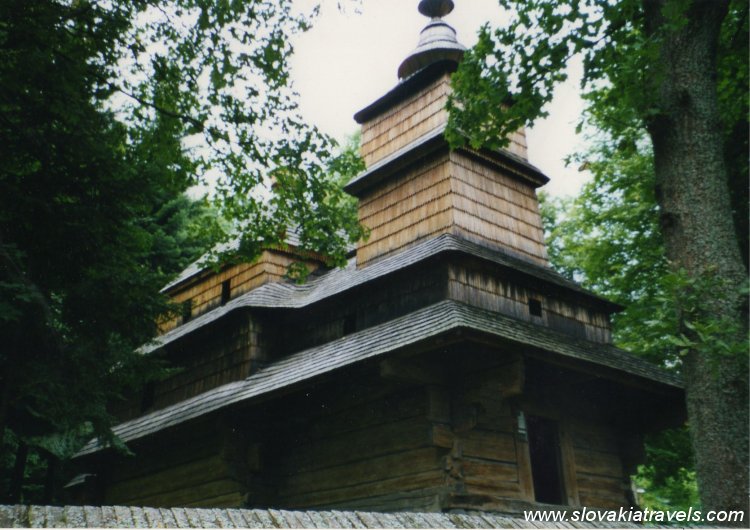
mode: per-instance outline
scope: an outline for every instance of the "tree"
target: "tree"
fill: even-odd
[[[748,271],[741,255],[743,216],[735,200],[736,223],[727,183],[731,173],[734,182],[747,182],[746,161],[728,172],[727,161],[733,149],[725,149],[726,131],[746,129],[746,107],[737,101],[747,101],[747,3],[727,0],[610,0],[525,1],[501,0],[501,5],[514,11],[508,26],[492,31],[487,25],[453,79],[455,94],[451,104],[450,141],[459,145],[466,136],[472,145],[500,146],[509,133],[543,115],[555,84],[565,78],[565,62],[575,54],[583,55],[585,96],[597,124],[621,144],[633,143],[645,130],[653,147],[655,181],[651,189],[657,201],[660,232],[673,285],[673,311],[680,328],[671,342],[679,346],[679,358],[686,385],[686,399],[700,495],[705,509],[748,509],[748,397],[747,310],[743,293]]]
[[[616,344],[672,371],[680,371],[680,348],[669,340],[678,334],[679,324],[670,293],[668,265],[658,224],[659,211],[654,192],[653,154],[646,138],[633,143],[615,142],[599,132],[591,147],[572,159],[591,172],[592,178],[575,198],[552,198],[540,192],[541,208],[551,265],[561,273],[625,307],[624,311],[612,315],[613,339]],[[646,436],[646,461],[635,478],[635,485],[645,490],[640,499],[644,506],[653,509],[688,509],[697,505],[697,500],[693,456],[686,429],[677,429]]]
[[[159,291],[168,275],[191,258],[205,240],[190,227],[198,223],[205,229],[205,210],[182,197],[189,186],[216,181],[216,209],[225,222],[209,223],[211,236],[222,240],[241,232],[249,260],[263,244],[274,243],[288,224],[299,226],[303,246],[329,254],[333,263],[345,262],[345,243],[360,238],[361,229],[337,203],[342,192],[326,175],[334,142],[300,120],[288,76],[289,34],[306,29],[310,16],[293,12],[289,4],[267,0],[249,1],[46,0],[37,2],[9,0],[0,3],[0,363],[0,436],[10,429],[19,447],[16,462],[25,462],[28,444],[44,445],[51,435],[67,434],[111,436],[107,403],[164,371],[156,360],[133,353],[156,333],[156,316],[170,309]],[[275,175],[282,184],[266,194],[259,191]]]

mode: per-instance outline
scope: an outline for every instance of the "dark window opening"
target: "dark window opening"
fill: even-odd
[[[563,481],[559,431],[557,422],[544,418],[533,416],[526,416],[526,423],[532,474],[536,502],[552,504],[565,504],[565,499]]]
[[[356,330],[356,319],[355,315],[351,314],[345,317],[343,323],[343,330],[342,334],[345,336],[355,332]]]
[[[192,319],[192,300],[188,300],[183,302],[181,310],[182,323],[185,323]]]
[[[222,282],[221,301],[222,306],[229,302],[231,295],[231,280],[226,280]]]
[[[542,305],[540,300],[529,298],[528,303],[529,311],[532,316],[541,317],[542,315]]]

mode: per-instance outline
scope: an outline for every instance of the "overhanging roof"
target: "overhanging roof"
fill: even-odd
[[[301,308],[334,296],[424,261],[439,254],[457,252],[476,257],[577,294],[614,312],[622,309],[622,307],[594,294],[550,269],[513,256],[501,250],[496,250],[447,234],[421,242],[403,251],[362,268],[358,269],[353,262],[345,269],[334,269],[322,276],[301,285],[289,283],[272,283],[264,285],[236,298],[225,305],[216,308],[156,338],[140,350],[144,353],[154,351],[219,319],[230,312],[243,308]]]
[[[322,345],[293,354],[277,361],[244,380],[229,383],[165,408],[120,424],[113,429],[114,433],[126,443],[233,405],[266,396],[340,369],[397,351],[458,330],[467,330],[481,333],[502,341],[536,349],[553,355],[620,371],[650,382],[678,389],[681,385],[680,378],[629,353],[611,346],[578,339],[550,329],[521,321],[493,312],[450,301],[443,301],[409,314]],[[78,457],[103,449],[93,440],[81,450]]]
[[[439,78],[446,73],[453,73],[457,68],[457,62],[450,60],[444,60],[432,64],[422,69],[401,81],[393,88],[374,102],[355,114],[354,119],[358,124],[362,124],[377,116],[420,90]]]
[[[442,149],[448,150],[449,146],[444,136],[446,129],[445,123],[375,163],[344,186],[344,190],[348,193],[357,196],[361,196],[363,192],[384,181],[399,174],[399,170],[419,160],[426,155]],[[458,149],[458,151],[503,169],[516,178],[524,181],[536,188],[545,185],[550,179],[538,168],[525,159],[506,150],[481,149],[477,150],[464,147]]]

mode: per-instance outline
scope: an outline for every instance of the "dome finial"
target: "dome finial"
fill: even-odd
[[[418,7],[419,12],[425,16],[432,18],[440,18],[449,14],[454,8],[454,4],[452,0],[421,0]]]
[[[420,13],[432,19],[422,31],[417,48],[403,61],[398,70],[398,77],[403,80],[431,64],[441,61],[451,61],[457,64],[461,59],[466,48],[457,41],[455,29],[443,21],[442,17],[452,12],[455,3],[451,0],[421,0],[418,7]]]

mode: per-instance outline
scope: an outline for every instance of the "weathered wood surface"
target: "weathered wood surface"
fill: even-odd
[[[472,238],[508,248],[528,259],[542,265],[547,265],[547,257],[538,202],[534,188],[529,184],[506,175],[495,167],[471,158],[464,154],[455,151],[450,154],[451,167],[452,206],[455,210],[454,225],[461,230],[463,235],[471,234]]]
[[[433,446],[430,425],[426,418],[427,395],[424,389],[385,384],[373,370],[336,384],[332,383],[278,405],[283,410],[293,409],[299,413],[298,420],[291,426],[280,420],[273,425],[275,441],[269,449],[267,473],[276,477],[278,496],[275,501],[282,506],[294,507],[353,506],[387,506],[395,510],[404,500],[403,494],[425,496],[416,492],[442,485],[442,456],[446,451]]]
[[[620,307],[603,299],[586,290],[547,267],[543,267],[518,258],[500,249],[494,249],[455,237],[449,234],[443,234],[434,239],[426,239],[399,253],[374,261],[366,267],[356,269],[353,264],[345,269],[334,269],[302,286],[286,283],[271,283],[253,290],[230,301],[227,305],[216,308],[188,322],[157,338],[154,342],[141,348],[142,353],[153,351],[198,331],[228,314],[242,308],[303,308],[325,300],[333,301],[340,294],[358,289],[373,281],[390,276],[434,257],[456,252],[482,260],[534,281],[540,280],[557,289],[562,289],[566,296],[576,296],[610,313]]]
[[[609,367],[659,384],[663,391],[678,391],[681,383],[678,378],[633,355],[610,346],[577,340],[559,333],[492,312],[463,305],[453,301],[444,301],[383,324],[366,329],[330,343],[286,357],[250,376],[246,380],[228,384],[142,417],[119,425],[113,429],[126,442],[223,408],[283,389],[287,387],[376,357],[457,330],[471,329],[513,343],[547,351],[548,355],[590,364],[595,368]],[[94,441],[83,449],[81,454],[95,451],[99,446]]]
[[[362,141],[361,152],[367,167],[430,131],[447,122],[447,113],[445,109],[446,99],[450,89],[449,75],[445,75],[424,89],[418,92],[362,126]]]
[[[371,231],[369,239],[359,244],[357,251],[357,266],[363,267],[373,260],[399,251],[422,240],[444,233],[450,233],[478,243],[503,248],[525,260],[544,266],[548,264],[538,203],[533,185],[505,174],[495,166],[459,152],[438,152],[425,159],[390,180],[372,188],[361,197],[359,208],[359,221]]]
[[[333,303],[321,303],[312,311],[301,311],[290,314],[286,317],[284,326],[289,329],[296,329],[297,333],[282,335],[277,348],[280,354],[291,353],[323,344],[360,330],[377,325],[445,299],[447,270],[445,266],[438,264],[416,275],[405,272],[395,274],[386,281],[378,280],[364,297],[358,292],[344,295]]]
[[[193,426],[192,433],[180,432],[161,437],[158,444],[139,444],[133,448],[136,457],[118,457],[111,461],[101,475],[99,486],[105,503],[124,505],[137,505],[158,507],[177,506],[240,506],[247,489],[244,484],[246,472],[257,468],[260,462],[248,460],[253,454],[241,440],[234,441],[232,433],[220,425],[204,422]],[[242,450],[232,450],[232,445],[242,444]]]
[[[370,229],[370,236],[366,242],[360,243],[357,250],[357,265],[362,267],[374,258],[393,253],[422,239],[446,232],[452,224],[450,193],[450,176],[447,155],[407,172],[400,178],[392,181],[360,201],[359,210],[360,222]]]
[[[230,297],[234,298],[253,289],[270,282],[281,281],[287,274],[289,265],[301,259],[291,254],[276,250],[265,250],[255,262],[232,265],[217,273],[202,276],[177,288],[170,292],[170,298],[173,303],[180,304],[190,301],[192,305],[192,318],[203,314],[220,305],[222,300],[222,284],[226,281],[230,282]],[[162,334],[182,324],[182,318],[178,316],[163,320],[159,326]],[[308,269],[312,270],[318,265],[313,262],[307,262]]]
[[[496,273],[498,272],[462,264],[451,264],[448,269],[449,279],[448,293],[450,298],[475,306],[512,316],[521,320],[545,326],[598,343],[611,343],[611,330],[608,315],[604,312],[582,304],[560,299],[534,288],[523,286]],[[538,317],[531,314],[529,308],[529,299],[539,300],[542,305],[542,316]]]
[[[603,508],[615,508],[628,505],[626,494],[629,487],[628,477],[624,472],[622,458],[620,452],[620,440],[614,432],[592,422],[587,423],[579,421],[571,424],[571,437],[575,458],[579,492],[582,505],[593,506],[599,506]]]
[[[174,346],[169,350],[167,359],[176,371],[165,379],[150,384],[151,399],[145,404],[142,393],[113,408],[114,415],[122,421],[141,415],[146,412],[166,407],[228,383],[246,378],[260,367],[268,360],[269,346],[268,339],[274,335],[265,328],[271,323],[262,323],[260,317],[252,317],[246,313],[237,313],[196,335],[192,341]]]
[[[450,75],[446,73],[427,86],[362,125],[362,140],[361,153],[368,167],[374,164],[418,138],[447,123],[448,115],[445,108],[450,90]],[[527,148],[525,130],[521,129],[510,136],[510,142],[506,149],[512,153],[526,159],[527,155]]]

